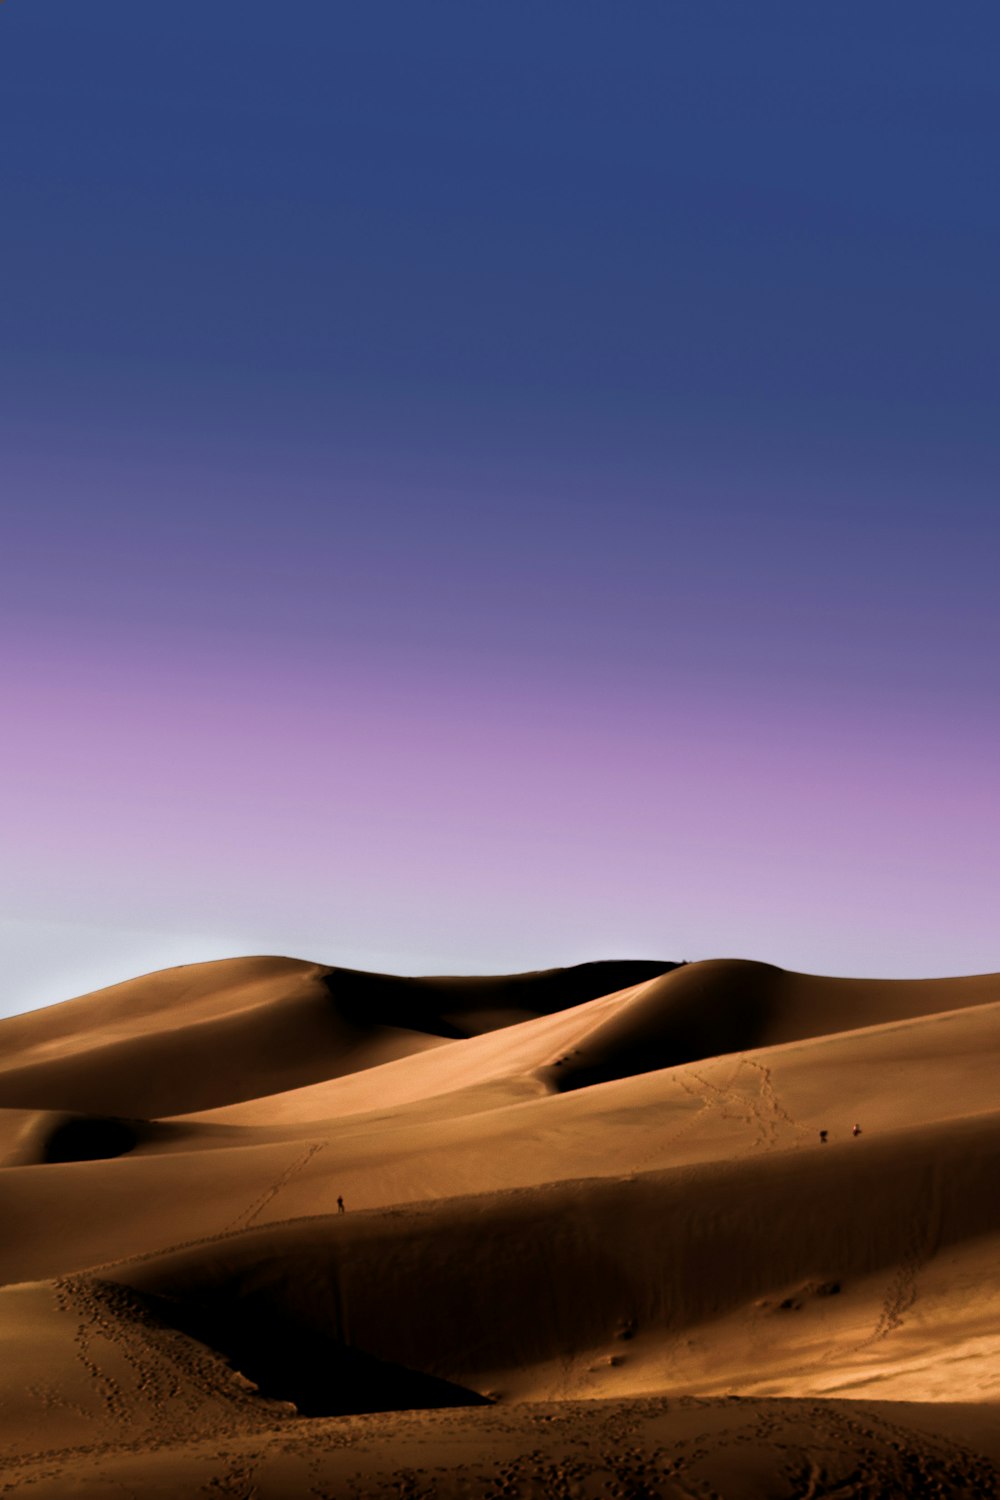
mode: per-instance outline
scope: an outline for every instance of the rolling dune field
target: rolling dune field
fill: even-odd
[[[847,1500],[854,1496],[998,1496],[1000,1482],[1000,976],[895,982],[817,978],[751,962],[609,962],[499,978],[391,978],[274,957],[186,965],[0,1023],[0,1495],[308,1497],[696,1497],[700,1500]]]

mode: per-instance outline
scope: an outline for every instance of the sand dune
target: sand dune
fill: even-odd
[[[922,982],[823,979],[732,960],[688,965],[610,963],[491,979],[393,979],[278,958],[174,969],[0,1024],[0,1437],[13,1489],[32,1494],[256,1494],[595,1494],[766,1496],[996,1494],[1000,1441],[1000,1094],[1000,982],[995,975]]]
[[[198,1110],[360,1070],[389,1059],[564,1006],[567,997],[586,999],[671,966],[647,963],[591,964],[527,975],[481,979],[409,979],[361,973],[279,958],[259,958],[190,965],[153,974],[59,1005],[0,1022],[0,1107],[57,1109],[148,1118]]]

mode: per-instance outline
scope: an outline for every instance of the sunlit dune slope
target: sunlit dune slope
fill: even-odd
[[[586,964],[574,969],[481,979],[408,979],[362,973],[280,958],[249,958],[186,966],[157,973],[72,1001],[0,1022],[0,1107],[52,1109],[145,1118],[199,1110],[367,1068],[385,1060],[575,1002],[663,971],[671,965],[642,962]]]
[[[686,965],[537,1020],[362,1074],[343,1076],[279,1096],[260,1098],[204,1117],[222,1123],[296,1123],[446,1097],[457,1090],[467,1091],[460,1110],[474,1108],[473,1088],[488,1105],[535,1092],[563,1092],[645,1072],[784,1043],[1000,1002],[1000,980],[992,975],[933,981],[868,981],[801,975],[763,964],[734,960],[719,960]]]
[[[134,1134],[120,1159],[71,1160],[65,1148],[105,1122],[77,1119],[61,1154],[50,1145],[53,1120],[66,1132],[66,1116],[0,1110],[13,1138],[0,1186],[9,1232],[0,1246],[0,1276],[7,1280],[67,1272],[183,1239],[301,1215],[330,1213],[344,1194],[352,1210],[591,1177],[618,1176],[754,1157],[764,1152],[855,1149],[849,1127],[860,1119],[864,1145],[888,1132],[989,1113],[997,1107],[996,1077],[1000,1058],[1000,1001],[732,1054],[556,1094],[546,1092],[554,1058],[571,1054],[582,1039],[598,1037],[608,1018],[642,997],[642,986],[485,1035],[456,1041],[343,1078],[200,1115],[152,1122],[109,1122]],[[102,1202],[107,1218],[90,1213],[94,1199]],[[829,1131],[829,1145],[820,1146],[819,1130]]]

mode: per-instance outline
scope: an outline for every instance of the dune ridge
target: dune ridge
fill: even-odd
[[[0,1021],[0,1107],[49,1108],[140,1117],[157,1117],[205,1109],[348,1073],[452,1039],[560,1008],[571,993],[581,1000],[621,987],[616,980],[662,972],[671,965],[639,962],[585,964],[572,969],[490,978],[396,978],[273,957],[195,964],[151,974],[69,1002]]]
[[[825,979],[732,959],[690,964],[610,962],[508,977],[398,979],[275,957],[187,966],[0,1023],[0,1443],[17,1487],[35,1495],[102,1494],[111,1483],[164,1495],[224,1487],[277,1497],[309,1473],[325,1494],[394,1493],[405,1470],[412,1494],[468,1494],[471,1483],[597,1496],[609,1482],[651,1494],[832,1494],[854,1474],[859,1494],[902,1495],[915,1480],[949,1494],[995,1494],[1000,1453],[1000,1208],[994,1191],[1000,1162],[1000,977],[905,982]],[[351,1470],[343,1450],[377,1435],[378,1454]],[[622,1436],[630,1422],[647,1433],[638,1453]],[[599,1455],[586,1434],[606,1433]]]

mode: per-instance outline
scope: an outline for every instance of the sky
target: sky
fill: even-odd
[[[907,977],[997,970],[1000,467],[999,11],[991,3],[843,5],[455,0],[137,5],[132,0],[9,0],[0,11],[0,517],[0,1013],[26,1010],[166,965],[263,951],[397,973],[506,972],[605,957],[748,957],[817,973]]]

